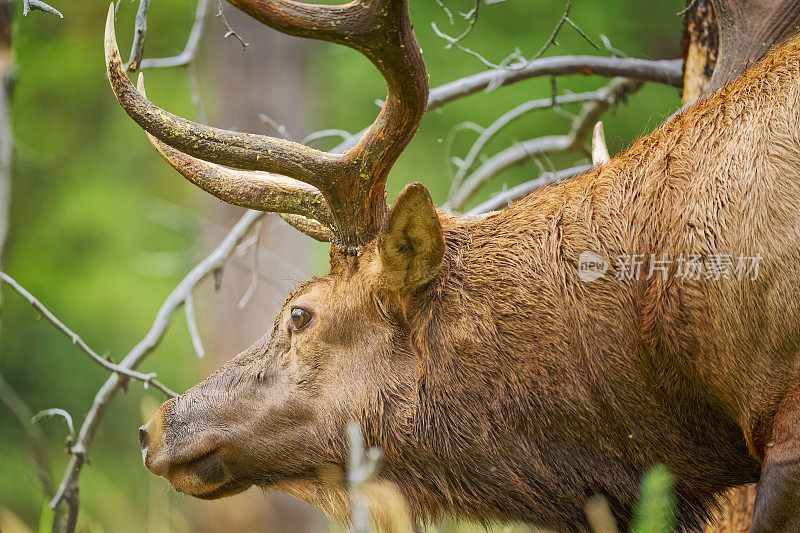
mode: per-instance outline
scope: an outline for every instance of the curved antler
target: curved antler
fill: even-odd
[[[376,120],[352,149],[343,154],[323,152],[298,143],[266,136],[229,131],[198,124],[168,113],[153,104],[131,84],[124,70],[115,37],[113,3],[109,10],[105,40],[107,69],[113,90],[124,109],[150,135],[161,155],[192,182],[226,202],[257,209],[300,215],[330,228],[332,242],[345,251],[354,251],[374,238],[387,211],[385,186],[389,171],[415,133],[426,108],[428,92],[427,72],[407,14],[407,0],[359,0],[340,6],[304,4],[290,0],[228,0],[233,4],[262,22],[282,32],[346,45],[359,51],[372,61],[387,81],[388,95]],[[323,196],[327,207],[320,203],[318,193]]]

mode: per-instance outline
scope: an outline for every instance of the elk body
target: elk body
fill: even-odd
[[[270,333],[184,395],[166,402],[140,433],[146,465],[180,491],[202,498],[220,498],[255,485],[289,492],[341,518],[349,513],[344,472],[347,454],[345,423],[355,419],[370,446],[379,446],[385,455],[379,478],[398,486],[415,518],[426,520],[450,513],[483,521],[519,520],[561,531],[588,531],[584,508],[591,495],[604,495],[621,527],[628,528],[644,472],[662,462],[674,476],[679,527],[698,530],[727,488],[760,480],[753,531],[788,531],[800,525],[800,356],[800,39],[792,39],[724,88],[687,109],[595,171],[536,191],[507,209],[479,217],[455,217],[436,211],[422,185],[408,185],[389,211],[385,203],[385,179],[391,164],[414,133],[424,108],[427,81],[402,0],[380,0],[329,7],[281,1],[236,0],[232,3],[281,31],[348,44],[364,52],[386,76],[390,92],[381,115],[356,148],[340,157],[271,138],[217,130],[185,121],[156,108],[131,86],[122,70],[113,34],[113,8],[107,29],[107,58],[113,89],[128,113],[148,132],[161,154],[190,180],[229,202],[291,214],[287,220],[304,230],[332,240],[330,273],[303,284],[286,302]],[[645,276],[654,258],[676,258],[692,254],[760,257],[758,276],[694,280],[678,276],[675,261],[664,275]],[[578,263],[583,252],[594,252],[612,267],[603,277],[587,283],[579,276]],[[638,280],[618,275],[614,257],[638,254],[645,260]]]

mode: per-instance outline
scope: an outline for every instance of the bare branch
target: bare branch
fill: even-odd
[[[427,110],[435,109],[455,100],[474,94],[483,90],[509,85],[529,78],[545,76],[560,76],[573,74],[596,75],[607,77],[624,77],[644,81],[651,81],[678,87],[682,87],[682,60],[647,60],[643,59],[590,56],[556,56],[539,59],[531,62],[521,69],[513,70],[486,71],[444,84],[431,90]]]
[[[572,20],[568,17],[565,17],[565,22],[569,24],[579,35],[593,47],[599,50],[599,46],[591,40],[589,36]]]
[[[185,312],[187,323],[187,327],[190,334],[193,346],[199,358],[203,358],[205,353],[197,324],[193,296],[190,292],[185,299]]]
[[[568,18],[569,12],[571,8],[571,0],[567,0],[564,12],[554,28],[553,29],[549,37],[539,51],[530,58],[530,61],[540,58],[555,42],[555,40],[564,24]]]
[[[459,188],[451,193],[452,200],[446,207],[460,212],[485,183],[501,172],[513,166],[519,165],[536,156],[547,153],[551,154],[569,151],[574,147],[573,140],[570,135],[556,135],[536,138],[515,144],[488,159],[469,176]]]
[[[22,296],[45,318],[64,334],[77,346],[93,360],[105,369],[118,374],[127,378],[132,378],[143,382],[145,388],[151,385],[169,396],[177,396],[174,392],[155,379],[156,373],[145,374],[113,363],[98,354],[93,350],[75,333],[65,325],[54,315],[37,299],[29,292],[21,286],[12,278],[3,272],[0,272],[0,280],[6,283]]]
[[[170,325],[174,316],[200,281],[221,269],[230,257],[239,241],[249,232],[251,227],[265,214],[261,212],[248,210],[211,254],[193,268],[166,299],[159,310],[152,326],[146,335],[125,357],[118,366],[132,371],[159,345]],[[69,507],[69,515],[73,526],[66,531],[73,532],[78,510],[78,478],[87,458],[88,449],[92,442],[102,418],[117,393],[123,388],[126,378],[116,372],[110,376],[95,396],[92,406],[80,428],[77,439],[73,447],[70,460],[58,490],[50,504],[51,508],[56,509],[65,504]]]
[[[23,15],[27,16],[30,11],[38,10],[52,14],[57,16],[63,19],[63,14],[56,9],[40,0],[23,0]]]
[[[480,10],[481,0],[475,0],[475,7],[467,13],[462,14],[468,21],[468,27],[458,36],[454,38],[456,43],[464,39],[471,33],[475,26],[478,20]]]
[[[139,69],[160,68],[185,67],[192,101],[195,108],[198,121],[205,123],[207,118],[200,94],[196,73],[195,64],[200,43],[204,31],[210,0],[199,0],[195,13],[195,19],[188,38],[183,50],[180,54],[172,57],[148,59],[142,59]]]
[[[480,0],[476,0],[474,8],[468,13],[464,15],[468,22],[468,26],[462,33],[455,37],[450,36],[439,29],[435,22],[431,24],[432,28],[437,35],[448,42],[447,49],[455,46],[459,49],[477,56],[488,64],[480,55],[465,48],[458,43],[464,39],[471,33],[477,22],[480,10]],[[452,26],[454,23],[452,13],[438,0],[437,3],[444,9],[450,20]]]
[[[592,170],[595,167],[591,165],[582,165],[556,172],[548,173],[543,174],[536,179],[523,183],[500,193],[483,203],[466,212],[465,215],[470,216],[479,215],[501,209],[526,196],[539,187],[564,180]]]
[[[150,0],[140,0],[139,7],[135,18],[134,35],[130,56],[128,61],[123,68],[127,71],[133,72],[138,70],[144,53],[144,48],[147,31],[147,20],[150,4]]]
[[[464,46],[458,42],[459,38],[452,37],[441,31],[435,23],[431,23],[431,27],[436,35],[449,43],[445,48],[450,48],[454,46],[459,50],[476,58],[489,68],[499,70],[509,68],[521,68],[525,61],[521,52],[518,48],[499,63],[495,63],[487,59],[480,53]],[[509,67],[506,63],[512,59],[517,59],[513,67]]]
[[[436,4],[444,11],[447,16],[449,20],[450,25],[454,25],[455,21],[452,13],[450,9],[446,7],[442,0],[435,0]]]
[[[478,73],[438,86],[430,91],[426,112],[437,109],[453,101],[484,91],[489,91],[535,77],[548,76],[559,76],[577,74],[610,77],[623,77],[644,81],[650,81],[679,87],[683,85],[682,59],[666,60],[652,60],[629,58],[589,56],[554,56],[531,61],[522,68],[514,70],[492,70]],[[340,153],[346,151],[356,144],[353,139],[357,139],[367,130],[363,130],[338,145],[332,152]]]
[[[480,1],[478,0],[475,7],[467,16],[469,20],[469,25],[463,33],[456,37],[452,37],[441,31],[435,23],[431,24],[433,30],[436,35],[448,42],[446,48],[451,48],[455,46],[459,50],[475,57],[492,70],[508,69],[513,70],[522,68],[528,63],[541,57],[552,45],[556,44],[556,39],[564,24],[568,24],[595,49],[600,48],[568,17],[572,0],[567,0],[564,12],[555,26],[547,40],[537,53],[527,60],[526,60],[518,48],[498,64],[491,62],[478,52],[459,44],[473,29],[477,21]],[[505,64],[512,58],[518,60],[511,65]]]
[[[528,101],[507,112],[496,120],[488,127],[483,129],[464,159],[458,165],[458,170],[454,176],[450,192],[456,191],[469,171],[470,171],[486,144],[505,127],[528,112],[549,108],[555,105],[590,101],[606,97],[606,91],[601,89],[596,91],[573,94],[569,94],[542,99]]]
[[[224,37],[227,38],[232,36],[238,40],[244,49],[249,45],[230,25],[224,13],[224,9],[221,0],[217,0],[218,12],[216,15],[221,21],[226,30]]]
[[[600,38],[606,50],[610,53],[615,57],[622,58],[626,58],[629,56],[613,46],[608,37],[603,34],[599,34]]]
[[[31,418],[31,423],[36,423],[43,418],[55,416],[63,418],[67,424],[69,441],[71,443],[74,439],[75,431],[72,416],[66,411],[59,408],[52,408],[41,411],[32,417]]]
[[[479,134],[483,134],[484,128],[470,121],[465,121],[457,124],[450,129],[444,139],[444,147],[446,167],[448,174],[449,181],[452,187],[455,177],[452,171],[452,167],[451,163],[460,168],[464,165],[464,161],[456,157],[452,156],[452,148],[458,134],[463,131],[473,131]]]
[[[604,112],[610,107],[617,104],[629,94],[638,90],[641,86],[641,81],[622,78],[616,78],[601,90],[605,95],[584,105],[580,114],[574,121],[569,133],[565,135],[549,136],[532,139],[516,144],[490,158],[479,167],[455,190],[451,191],[449,207],[459,212],[485,183],[504,170],[512,166],[519,165],[531,158],[542,154],[563,152],[583,149],[583,145],[588,139],[593,126]]]
[[[183,50],[179,55],[165,58],[143,59],[139,69],[158,68],[186,67],[193,63],[196,59],[201,39],[204,31],[210,0],[199,0],[197,6],[195,13],[195,19],[185,46]]]

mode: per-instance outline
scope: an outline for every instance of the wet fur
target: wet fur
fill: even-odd
[[[414,415],[399,432],[394,419],[383,430],[396,443],[373,435],[374,442],[398,453],[389,460],[385,475],[400,485],[416,512],[425,517],[449,509],[479,520],[520,519],[559,530],[584,529],[584,503],[593,493],[605,495],[622,527],[628,527],[641,476],[655,463],[665,463],[675,476],[680,524],[697,529],[725,488],[757,480],[771,419],[784,393],[797,381],[800,290],[800,136],[800,40],[794,39],[726,88],[673,119],[595,172],[537,191],[515,205],[475,222],[441,216],[448,250],[438,276],[415,298],[413,318],[408,321],[411,349],[421,355]],[[616,281],[612,272],[590,284],[578,280],[576,264],[580,252],[594,251],[613,263],[616,255],[637,253],[675,258],[681,253],[762,255],[758,281],[677,280],[674,263],[669,280]],[[377,422],[364,419],[367,430]]]
[[[411,212],[389,218],[407,225],[385,232],[410,236],[407,245],[397,240],[387,255],[380,237],[355,257],[332,252],[330,274],[307,283],[288,299],[272,333],[198,386],[162,407],[167,435],[161,454],[178,454],[210,428],[224,427],[230,441],[220,450],[234,487],[256,484],[286,490],[342,517],[348,514],[343,477],[347,446],[343,429],[347,419],[357,419],[368,442],[384,449],[381,478],[398,486],[415,518],[434,519],[449,513],[485,522],[519,520],[561,531],[588,531],[583,505],[591,495],[604,495],[623,530],[629,528],[642,477],[653,464],[665,463],[675,478],[680,529],[698,530],[726,488],[758,480],[775,414],[800,374],[800,116],[800,39],[794,38],[727,87],[674,118],[596,171],[537,191],[508,209],[479,218],[433,217],[429,201],[417,195]],[[613,270],[590,284],[578,279],[577,260],[582,251],[596,252],[613,265],[618,254],[644,254],[646,274],[650,256],[718,253],[762,257],[758,280],[683,280],[675,276],[675,262],[668,279],[616,280]],[[286,331],[291,304],[315,310],[315,324],[295,336]],[[445,257],[433,242],[442,224]]]

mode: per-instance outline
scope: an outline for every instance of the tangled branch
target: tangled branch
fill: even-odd
[[[605,87],[599,90],[598,98],[583,105],[580,115],[575,118],[568,134],[548,136],[531,139],[516,144],[491,157],[461,182],[455,183],[450,195],[448,207],[460,212],[483,185],[507,168],[520,164],[538,155],[584,150],[583,146],[589,139],[594,125],[603,113],[640,88],[642,84],[640,81],[623,78],[615,78]]]
[[[599,100],[607,96],[607,90],[601,89],[600,90],[575,94],[558,95],[554,97],[528,101],[512,109],[497,119],[489,126],[480,130],[480,134],[469,150],[465,158],[457,161],[458,169],[453,178],[451,189],[451,195],[458,190],[464,178],[472,168],[487,143],[504,128],[531,111],[546,109],[565,104]],[[450,201],[454,200],[451,196]]]
[[[513,70],[497,69],[485,71],[443,84],[430,91],[427,112],[440,108],[449,103],[483,91],[487,92],[531,78],[546,76],[560,76],[577,74],[610,77],[624,77],[634,80],[655,82],[682,88],[683,78],[683,63],[682,59],[666,60],[652,60],[632,58],[589,56],[556,56],[538,59],[527,63],[524,68]],[[333,151],[343,152],[353,147],[357,141],[366,130],[363,130],[343,140]]]
[[[227,261],[233,253],[237,245],[263,216],[263,212],[248,210],[230,232],[210,254],[190,271],[166,299],[159,310],[151,328],[145,336],[125,357],[119,364],[119,368],[132,371],[158,346],[165,335],[176,313],[187,301],[199,283],[212,274],[219,275]],[[70,453],[71,457],[63,478],[55,495],[50,504],[51,508],[58,512],[62,506],[66,505],[72,526],[65,531],[73,531],[77,516],[79,499],[78,492],[78,482],[81,471],[86,462],[89,449],[103,416],[116,395],[124,386],[127,378],[124,374],[117,372],[110,376],[95,396],[92,406],[82,424]]]
[[[432,22],[432,29],[437,36],[447,41],[446,48],[455,48],[478,59],[490,69],[501,70],[514,70],[524,68],[526,64],[539,58],[552,46],[556,43],[556,38],[565,24],[570,26],[585,40],[596,49],[600,49],[577,24],[569,18],[572,0],[567,0],[564,12],[556,24],[547,40],[537,53],[527,60],[518,48],[499,63],[493,63],[478,52],[459,44],[472,30],[477,22],[480,4],[480,0],[477,0],[475,8],[465,15],[469,24],[466,30],[459,36],[453,37],[440,30],[436,24]],[[453,24],[452,14],[439,2],[440,7],[444,8]]]

